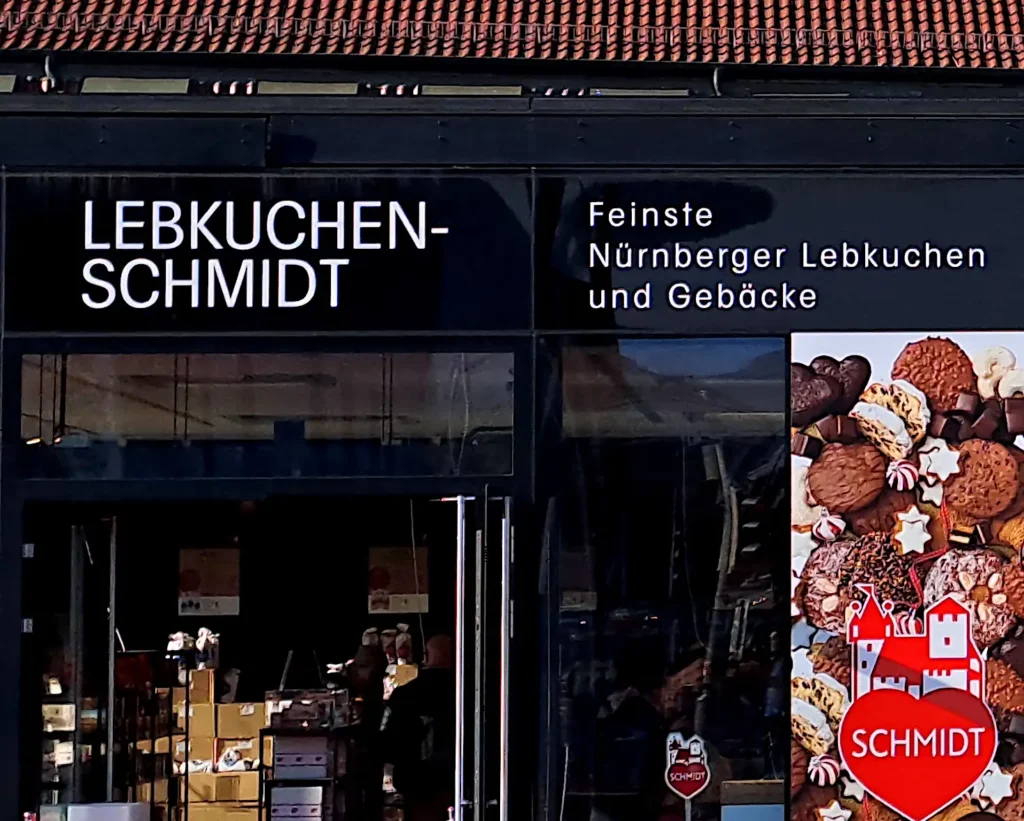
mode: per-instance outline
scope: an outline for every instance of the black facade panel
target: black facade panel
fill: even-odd
[[[309,165],[441,165],[529,165],[537,162],[538,152],[532,141],[531,119],[522,116],[448,115],[377,115],[272,117],[270,121],[270,165],[282,167]]]
[[[0,165],[10,168],[108,168],[113,169],[136,168],[262,168],[265,156],[265,120],[253,117],[109,117],[105,118],[8,116],[0,119]]]
[[[908,172],[888,175],[795,173],[668,177],[610,175],[581,178],[541,178],[538,182],[536,289],[538,323],[541,328],[705,334],[746,333],[787,334],[794,331],[1017,327],[1014,296],[1020,292],[1016,192],[1021,183],[1016,176],[919,175]],[[975,294],[1004,293],[1006,299],[986,300],[984,311],[964,310]]]
[[[1018,116],[973,118],[926,116],[917,117],[716,115],[688,110],[689,101],[678,101],[676,112],[603,114],[591,109],[575,114],[547,109],[526,115],[366,114],[335,116],[269,117],[269,165],[280,167],[311,165],[465,165],[554,167],[744,167],[1004,168],[1024,165],[1024,119]]]
[[[10,177],[7,184],[8,198],[20,204],[8,225],[6,267],[12,274],[7,288],[7,330],[27,332],[238,332],[493,331],[528,327],[530,302],[530,182],[527,178],[274,176],[270,177]],[[333,226],[313,231],[314,206],[320,223],[344,221],[341,237]],[[126,228],[118,248],[117,210],[137,226]],[[166,224],[154,238],[155,206]],[[46,266],[39,267],[40,249],[48,246]],[[57,244],[46,238],[55,229],[63,239]]]

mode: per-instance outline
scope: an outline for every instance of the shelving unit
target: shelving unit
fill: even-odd
[[[354,732],[359,728],[359,724],[336,728],[277,728],[269,727],[262,730],[260,736],[260,784],[258,810],[260,821],[268,821],[272,818],[273,798],[274,790],[284,788],[321,787],[321,816],[324,821],[329,821],[335,817],[335,810],[339,797],[344,798],[348,763],[348,744]],[[272,738],[275,758],[280,748],[277,740],[283,738],[326,738],[328,776],[324,777],[296,778],[274,778],[274,762],[268,764],[263,759],[266,738]],[[345,748],[345,757],[341,758],[338,753]]]

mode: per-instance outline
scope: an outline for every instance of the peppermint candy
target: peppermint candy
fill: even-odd
[[[827,510],[823,510],[820,518],[812,527],[812,535],[820,541],[827,542],[835,541],[846,528],[846,522],[839,516],[830,515]]]
[[[916,636],[923,635],[923,623],[911,611],[905,611],[894,616],[895,628],[896,635],[909,636]]]
[[[889,463],[886,472],[886,478],[890,487],[898,491],[907,491],[914,487],[919,479],[919,470],[913,462],[905,459],[898,459]]]
[[[839,763],[834,757],[827,755],[819,755],[811,758],[808,764],[807,777],[815,784],[822,787],[835,785],[839,779],[841,768]]]

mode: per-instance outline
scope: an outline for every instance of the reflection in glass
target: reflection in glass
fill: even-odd
[[[73,469],[109,478],[113,460],[123,474],[125,451],[133,445],[161,446],[163,455],[176,452],[168,446],[207,448],[210,455],[202,469],[204,475],[277,475],[268,449],[291,449],[284,472],[294,475],[347,475],[352,473],[505,474],[511,471],[513,354],[441,354],[420,352],[385,354],[199,354],[27,356],[23,358],[22,440],[41,447],[93,451],[90,463],[80,453]],[[403,469],[399,450],[417,454]],[[168,463],[164,474],[175,476],[179,469]],[[345,442],[355,447],[345,450],[329,444]]]
[[[694,817],[719,817],[720,783],[733,779],[783,778],[786,726],[770,680],[783,674],[777,632],[786,629],[787,521],[786,504],[785,352],[782,340],[623,340],[613,344],[562,347],[563,442],[567,469],[561,493],[559,670],[560,716],[565,783],[564,821],[659,821],[684,817],[682,802],[665,787],[667,733],[701,734],[708,748],[713,783],[694,802]]]

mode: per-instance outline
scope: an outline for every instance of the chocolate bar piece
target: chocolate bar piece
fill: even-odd
[[[795,433],[792,438],[791,445],[791,453],[796,456],[800,456],[809,458],[813,460],[820,454],[823,446],[821,441],[802,433]]]
[[[831,415],[816,423],[816,428],[825,442],[836,442],[844,444],[852,444],[860,439],[860,432],[856,420],[847,415]]]
[[[975,437],[971,420],[964,418],[960,420],[960,424],[957,439],[958,442],[964,442]]]
[[[978,413],[981,408],[981,400],[977,393],[964,392],[960,392],[953,409],[952,413],[964,416],[966,418],[973,419]]]
[[[993,439],[1002,421],[1002,414],[988,406],[972,424],[972,431],[977,438],[984,439]]]
[[[982,545],[988,545],[992,540],[993,536],[991,524],[988,522],[983,522],[974,526],[973,531],[973,540],[975,544]]]
[[[974,536],[973,528],[961,527],[958,526],[953,528],[948,537],[948,541],[952,544],[964,545],[965,546],[970,545]]]
[[[1024,398],[1012,398],[1003,400],[1003,406],[1007,431],[1015,436],[1024,432]]]
[[[935,413],[932,418],[929,428],[929,435],[949,441],[958,441],[960,429],[960,420],[942,413]]]

